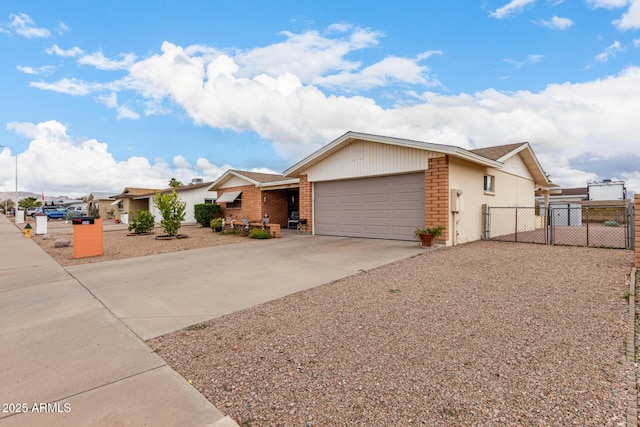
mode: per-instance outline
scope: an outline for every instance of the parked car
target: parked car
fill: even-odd
[[[25,216],[29,216],[33,217],[35,215],[37,207],[29,207],[25,209]]]
[[[67,214],[67,209],[63,207],[51,206],[47,206],[43,207],[40,207],[36,209],[35,215],[44,213],[47,217],[48,220],[53,219],[58,219],[65,218]]]
[[[77,213],[77,215],[87,215],[87,204],[80,204],[78,205],[72,205],[67,208],[68,211],[72,211]]]

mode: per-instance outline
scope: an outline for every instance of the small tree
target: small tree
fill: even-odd
[[[164,231],[168,236],[173,237],[177,235],[186,214],[186,202],[184,202],[179,199],[175,190],[174,190],[169,194],[162,194],[157,191],[153,201],[155,206],[160,212],[162,216],[161,225]]]

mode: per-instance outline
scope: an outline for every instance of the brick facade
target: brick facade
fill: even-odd
[[[300,175],[299,192],[299,203],[300,219],[307,219],[308,228],[310,233],[314,232],[313,231],[313,219],[312,196],[313,198],[312,189],[312,183],[308,182],[307,175]]]
[[[640,194],[635,194],[634,197],[635,222],[634,226],[635,232],[635,267],[640,269],[640,214],[637,209],[640,208]]]
[[[263,190],[253,185],[231,187],[218,190],[218,197],[227,192],[238,191],[242,191],[242,204],[240,208],[228,208],[226,203],[221,203],[222,215],[226,218],[240,220],[247,218],[252,222],[260,222],[266,213],[269,215],[270,223],[278,224],[282,227],[286,227],[288,219],[288,189],[276,190]]]
[[[449,209],[449,156],[429,159],[429,169],[425,171],[425,226],[429,227],[441,225],[447,227],[443,232],[439,240],[448,240],[448,225],[449,219],[448,215]]]

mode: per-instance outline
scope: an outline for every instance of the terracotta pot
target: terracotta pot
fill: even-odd
[[[431,247],[433,244],[434,236],[430,234],[420,234],[421,245],[427,247]]]

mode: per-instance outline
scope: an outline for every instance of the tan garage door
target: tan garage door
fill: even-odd
[[[376,238],[402,240],[413,240],[416,227],[424,225],[424,173],[411,174],[314,183],[315,206],[314,226],[315,234],[324,235]]]

